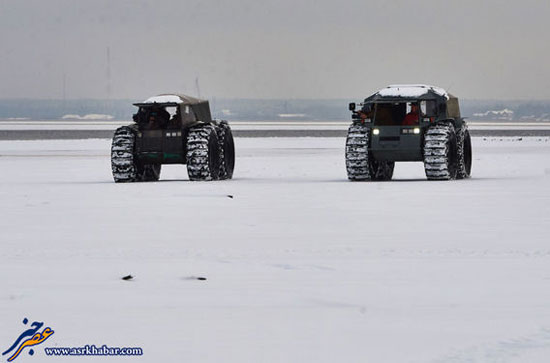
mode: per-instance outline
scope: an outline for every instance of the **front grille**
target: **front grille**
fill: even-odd
[[[381,138],[380,136],[380,141],[400,141],[400,137],[398,136],[382,136]]]

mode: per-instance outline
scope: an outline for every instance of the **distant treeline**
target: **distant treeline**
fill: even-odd
[[[230,120],[253,120],[257,121],[270,120],[347,120],[351,118],[348,109],[348,102],[360,102],[360,100],[334,99],[323,100],[295,99],[284,100],[278,99],[261,100],[257,99],[223,99],[211,98],[210,103],[212,111],[214,117]],[[85,118],[88,114],[90,119],[96,118],[100,119],[103,114],[114,120],[131,120],[132,115],[136,110],[132,103],[141,100],[46,100],[24,99],[5,99],[0,101],[0,119],[60,120],[64,118]],[[460,100],[462,116],[472,119],[529,120],[550,121],[550,101],[503,101],[481,100]]]
[[[83,116],[93,114],[110,115],[116,120],[124,120],[131,119],[133,109],[132,100],[93,100],[89,99],[75,100],[47,100],[25,99],[5,99],[0,101],[0,119],[17,119],[21,118],[35,120],[60,120],[66,115],[79,115]]]

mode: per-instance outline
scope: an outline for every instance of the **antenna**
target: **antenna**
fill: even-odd
[[[199,80],[198,75],[195,80],[195,84],[196,90],[198,97],[199,98],[201,98],[199,83]]]
[[[63,72],[62,83],[62,89],[63,107],[63,112],[66,112],[66,74],[67,73]]]
[[[111,82],[111,62],[110,51],[110,47],[108,46],[106,50],[107,62],[106,74],[107,78],[107,96],[108,100],[111,100],[111,89],[112,91]]]

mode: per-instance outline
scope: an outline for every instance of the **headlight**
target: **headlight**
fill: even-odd
[[[374,134],[372,135],[379,135],[380,131],[381,130],[374,128],[372,133]]]
[[[420,128],[416,127],[413,129],[413,133],[416,134],[420,134]]]

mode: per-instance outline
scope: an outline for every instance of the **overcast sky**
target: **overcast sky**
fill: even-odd
[[[142,98],[163,92],[180,92],[196,95],[195,81],[198,77],[202,97],[291,98],[361,98],[390,83],[427,83],[443,87],[462,98],[519,99],[550,99],[550,0],[497,1],[469,0],[442,1],[342,0],[338,1],[320,0],[311,1],[287,0],[266,1],[256,0],[208,1],[155,0],[0,0],[0,98],[62,98],[65,90],[66,98]],[[108,75],[107,49],[110,50],[110,83]]]

